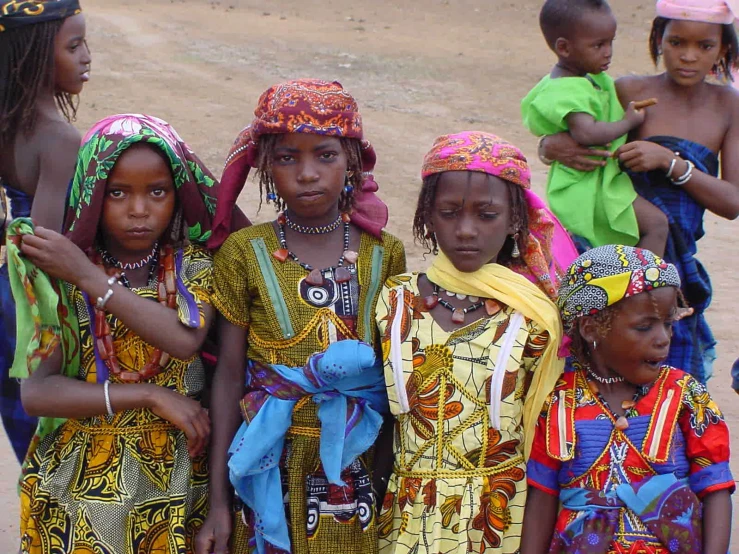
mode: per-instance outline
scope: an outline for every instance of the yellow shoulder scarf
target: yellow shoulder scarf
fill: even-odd
[[[548,332],[550,339],[543,353],[538,370],[534,374],[533,380],[524,404],[523,416],[524,424],[524,456],[528,459],[531,449],[537,418],[546,399],[553,389],[564,368],[564,359],[558,357],[558,351],[563,333],[558,309],[545,293],[526,278],[499,264],[487,264],[476,272],[466,273],[458,271],[441,251],[427,273],[429,279],[444,289],[469,295],[495,299],[509,306],[535,322]]]

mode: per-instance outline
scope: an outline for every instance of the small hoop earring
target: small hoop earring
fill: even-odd
[[[519,249],[518,242],[517,242],[519,234],[515,233],[512,237],[513,241],[513,246],[512,250],[511,255],[514,258],[519,258],[521,254]]]

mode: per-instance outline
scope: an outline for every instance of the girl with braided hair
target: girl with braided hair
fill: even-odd
[[[511,554],[519,549],[526,493],[525,460],[529,453],[535,416],[563,369],[563,360],[558,357],[561,328],[555,303],[559,279],[577,252],[566,232],[530,189],[530,169],[520,149],[490,133],[469,131],[439,137],[425,158],[422,172],[423,180],[414,223],[415,237],[437,255],[428,271],[395,276],[386,283],[377,308],[390,410],[395,417],[394,466],[378,521],[381,554],[409,554],[419,552],[465,552]]]
[[[91,57],[85,38],[85,22],[78,0],[0,0],[0,204],[4,226],[14,217],[32,216],[38,223],[57,231],[61,231],[67,190],[73,174],[81,137],[72,124],[77,108],[77,98],[89,76]],[[20,403],[18,383],[8,377],[8,370],[13,360],[15,344],[15,312],[9,288],[7,271],[3,255],[0,259],[0,385],[0,411],[5,429],[19,462],[23,459],[37,422],[24,412]]]
[[[375,461],[388,459],[371,448],[381,430],[386,404],[381,367],[375,363],[375,348],[380,346],[374,317],[376,302],[385,279],[406,269],[402,242],[382,230],[387,221],[387,208],[373,193],[378,189],[371,173],[375,163],[374,149],[363,137],[362,121],[356,101],[339,83],[305,79],[272,86],[260,97],[252,124],[241,133],[229,154],[222,180],[211,247],[221,246],[214,258],[214,304],[220,312],[218,362],[213,380],[210,512],[198,538],[197,554],[247,553],[376,553],[375,497],[385,492]],[[262,197],[280,210],[275,220],[231,233],[234,204],[251,168],[256,168]],[[238,495],[234,506],[231,485]]]

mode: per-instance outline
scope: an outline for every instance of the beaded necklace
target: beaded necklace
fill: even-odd
[[[491,299],[487,299],[481,300],[477,297],[471,296],[468,298],[474,303],[466,308],[457,308],[447,301],[439,296],[439,292],[443,290],[435,283],[429,281],[433,288],[433,293],[423,299],[424,306],[427,311],[431,311],[437,305],[441,305],[452,312],[452,321],[457,324],[464,324],[466,314],[477,310],[485,306],[487,315],[491,316],[500,311],[500,307],[497,302]],[[447,296],[453,296],[463,300],[469,296],[446,291]]]
[[[111,329],[104,309],[95,308],[95,318],[94,333],[97,350],[111,374],[117,376],[121,381],[136,382],[150,378],[160,373],[169,363],[170,355],[157,348],[153,351],[144,367],[139,371],[122,371],[114,347]],[[157,291],[159,303],[172,309],[177,308],[174,251],[171,244],[163,247],[158,257],[160,263],[151,265],[158,268],[157,281]],[[98,253],[92,260],[110,276],[117,276],[116,267],[105,268],[102,253]]]
[[[612,409],[607,401],[602,395],[596,382],[587,378],[589,376],[593,376],[592,370],[588,370],[586,374],[586,380],[590,390],[598,399],[601,403],[609,412],[615,421],[615,428],[621,431],[626,430],[629,426],[628,418],[638,415],[636,411],[635,406],[639,399],[646,395],[651,388],[652,384],[638,386],[631,400],[626,400],[622,401],[621,406],[625,411],[623,415],[619,415]]]
[[[115,258],[105,249],[99,249],[100,254],[104,262],[108,265],[124,270],[136,270],[150,263],[157,255],[159,251],[159,245],[157,240],[154,244],[150,253],[139,261],[131,263],[125,263],[121,262]]]
[[[273,257],[281,262],[285,262],[289,258],[297,263],[309,273],[305,280],[308,284],[320,286],[325,282],[321,270],[314,268],[309,264],[300,261],[297,255],[290,251],[288,247],[285,233],[285,229],[287,218],[283,212],[277,217],[278,229],[278,238],[281,248],[272,253]],[[358,253],[349,249],[350,235],[350,219],[347,214],[343,214],[339,217],[343,222],[344,226],[343,235],[343,250],[334,271],[334,277],[337,283],[347,282],[351,280],[352,274],[344,265],[345,261],[352,265],[356,264],[358,257]]]
[[[295,222],[290,219],[288,213],[283,213],[284,221],[287,227],[296,232],[303,234],[328,234],[338,229],[342,222],[342,217],[340,213],[337,217],[336,220],[329,224],[321,226],[316,226],[314,227],[301,225]]]

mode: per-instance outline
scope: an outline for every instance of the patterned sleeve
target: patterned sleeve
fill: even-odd
[[[205,323],[203,304],[212,304],[213,281],[212,277],[213,261],[211,254],[205,249],[192,245],[185,248],[181,253],[181,262],[177,263],[179,279],[185,290],[178,288],[177,297],[177,303],[178,317],[181,323],[191,328],[201,328]]]
[[[406,272],[406,254],[402,241],[394,237],[395,240],[390,252],[389,265],[388,269],[390,277],[402,274]]]
[[[558,477],[562,462],[549,456],[547,452],[546,440],[547,434],[547,411],[553,397],[550,396],[537,422],[532,449],[527,465],[527,480],[529,485],[535,487],[548,494],[555,496],[559,496],[559,482]],[[557,432],[557,429],[551,429],[550,432]]]
[[[678,421],[685,439],[687,456],[690,462],[690,470],[689,483],[693,491],[701,498],[710,493],[722,490],[734,491],[735,485],[729,466],[729,431],[723,416],[718,407],[709,394],[705,386],[692,377],[686,375],[687,382],[683,394],[683,409]]]
[[[522,364],[527,372],[533,374],[539,366],[542,355],[549,342],[549,334],[533,321],[527,320],[529,335],[522,354]],[[526,389],[525,393],[529,392]]]
[[[213,284],[213,304],[224,317],[231,323],[240,327],[247,328],[250,322],[250,300],[248,283],[249,273],[246,261],[248,254],[249,245],[240,239],[240,232],[236,231],[223,244],[214,257]]]

